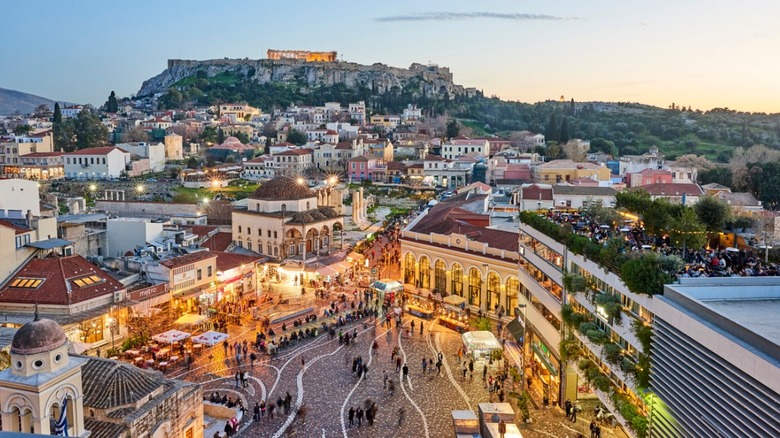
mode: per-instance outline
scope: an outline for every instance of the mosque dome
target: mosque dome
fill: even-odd
[[[41,319],[36,316],[34,320],[23,325],[15,334],[13,338],[10,351],[12,354],[25,355],[35,354],[52,351],[62,346],[66,343],[67,339],[64,331],[58,323],[52,320],[46,319]]]

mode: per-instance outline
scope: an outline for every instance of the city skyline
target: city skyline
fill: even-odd
[[[456,83],[483,90],[486,95],[527,102],[564,98],[580,101],[632,101],[664,107],[673,104],[705,110],[717,107],[754,112],[780,113],[780,84],[774,71],[779,61],[770,56],[780,40],[780,33],[771,21],[779,6],[767,1],[749,1],[736,11],[723,1],[662,2],[625,9],[624,3],[613,1],[594,3],[563,1],[558,3],[494,1],[478,6],[466,1],[416,3],[401,1],[389,8],[370,4],[333,6],[314,2],[302,2],[300,15],[294,16],[281,5],[224,1],[217,10],[204,2],[176,3],[139,2],[101,7],[98,2],[86,1],[75,6],[46,1],[32,14],[20,1],[5,6],[13,19],[0,31],[11,44],[6,52],[12,68],[6,68],[0,86],[59,100],[101,105],[113,89],[122,98],[137,92],[143,81],[165,70],[167,59],[263,58],[267,49],[336,50],[342,60],[364,64],[380,63],[400,67],[430,62],[451,68]]]

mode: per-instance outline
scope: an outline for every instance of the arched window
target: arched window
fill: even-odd
[[[435,264],[435,285],[434,287],[436,291],[441,292],[446,291],[446,266],[442,259],[438,259]]]
[[[463,269],[461,265],[457,263],[452,265],[451,289],[451,293],[463,297]]]
[[[499,276],[495,272],[491,272],[488,276],[487,281],[487,287],[486,306],[487,310],[497,311],[500,306],[500,288],[501,282]]]
[[[415,280],[416,260],[412,253],[407,253],[404,259],[404,282],[410,284],[414,284]]]
[[[476,268],[471,268],[469,272],[469,304],[477,306],[480,306],[481,293],[482,287],[482,279],[480,271]]]
[[[423,256],[420,260],[419,275],[420,280],[419,287],[427,289],[430,289],[430,273],[431,269],[430,260],[428,257]]]
[[[520,285],[517,277],[512,276],[507,279],[506,284],[505,314],[512,314],[517,306],[519,297],[520,290],[519,287]]]

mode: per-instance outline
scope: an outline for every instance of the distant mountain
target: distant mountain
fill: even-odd
[[[50,99],[22,92],[19,91],[0,88],[0,115],[7,115],[14,114],[17,110],[22,114],[27,114],[33,112],[38,105],[43,104],[48,104],[50,110],[53,110],[55,101]]]

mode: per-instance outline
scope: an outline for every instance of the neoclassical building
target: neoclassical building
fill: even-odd
[[[330,255],[333,232],[343,229],[343,218],[336,209],[340,203],[340,193],[330,187],[315,192],[292,177],[277,177],[261,185],[249,199],[245,210],[235,210],[232,214],[232,229],[233,241],[239,246],[280,261],[287,259],[306,261],[320,255]]]
[[[487,201],[487,195],[466,194],[441,203],[421,214],[402,231],[401,241],[401,260],[404,283],[415,287],[464,297],[472,309],[495,312],[504,309],[503,315],[512,315],[516,306],[520,288],[517,265],[519,258],[517,233],[485,228],[490,218],[483,214]]]

